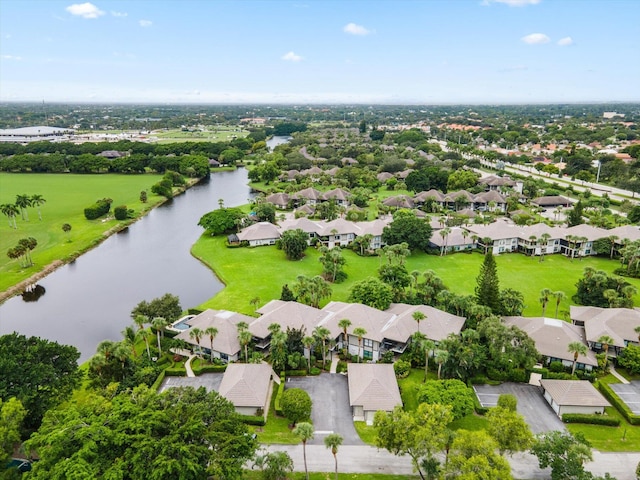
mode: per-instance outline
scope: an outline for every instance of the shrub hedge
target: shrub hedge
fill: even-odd
[[[282,373],[280,377],[280,382],[274,404],[276,414],[282,416],[283,416],[283,414],[281,406],[281,399],[284,392],[285,383],[286,379],[284,373]]]
[[[287,370],[286,372],[286,376],[295,377],[307,376],[307,371],[303,369],[304,370]]]
[[[227,364],[222,364],[224,365],[203,365],[192,369],[195,375],[197,376],[203,373],[216,373],[223,372],[226,370]]]
[[[105,198],[106,199],[97,200],[96,203],[84,209],[84,214],[86,219],[90,220],[94,220],[108,213],[110,209],[112,201],[111,199]]]
[[[258,416],[240,415],[242,422],[248,425],[263,426],[266,424],[265,420],[263,416]]]
[[[610,387],[610,386],[602,382],[598,382],[596,385],[598,389],[609,401],[623,416],[631,425],[640,425],[640,415],[633,414],[629,408],[615,393]]]
[[[621,422],[619,418],[611,417],[605,415],[593,414],[562,414],[562,421],[565,423],[572,423],[591,424],[598,425],[615,426],[619,426]]]

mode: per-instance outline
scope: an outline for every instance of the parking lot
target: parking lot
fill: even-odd
[[[609,384],[609,385],[623,402],[629,407],[634,414],[640,415],[640,381],[634,381],[629,384]]]
[[[169,376],[164,379],[160,387],[159,392],[162,392],[171,387],[186,387],[190,386],[196,389],[202,386],[206,387],[207,392],[215,391],[218,392],[222,379],[223,373],[206,373],[196,377],[187,377]]]
[[[346,375],[325,373],[318,376],[300,377],[287,377],[286,388],[300,388],[304,390],[310,395],[312,402],[312,420],[316,432],[313,440],[308,443],[322,445],[326,435],[333,432],[338,433],[343,436],[343,445],[359,445],[363,444],[355,430],[351,408],[349,403],[348,382]]]
[[[533,434],[556,430],[564,431],[565,427],[560,419],[545,400],[539,387],[525,384],[504,383],[498,386],[486,385],[475,385],[474,389],[479,400],[482,406],[487,407],[497,406],[498,397],[502,394],[513,394],[517,399],[517,412],[523,415]]]

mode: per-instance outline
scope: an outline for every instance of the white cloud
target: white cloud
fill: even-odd
[[[115,17],[127,17],[128,15],[128,13],[127,12],[123,12],[111,11],[111,15]]]
[[[281,59],[287,61],[298,62],[303,60],[303,57],[294,53],[292,50],[281,57]]]
[[[348,34],[355,35],[364,36],[373,33],[362,25],[358,25],[354,23],[349,23],[343,27],[343,31]]]
[[[498,3],[505,4],[511,7],[520,7],[530,5],[534,5],[539,4],[542,0],[483,0],[482,5],[487,6],[493,3]]]
[[[558,40],[557,45],[562,46],[569,46],[573,44],[574,43],[572,38],[570,37],[565,37]]]
[[[533,33],[520,38],[525,43],[532,45],[545,44],[550,42],[550,38],[546,35],[542,33]]]
[[[529,68],[525,65],[516,65],[514,66],[506,67],[500,70],[502,72],[510,72],[525,71]]]
[[[73,4],[67,7],[66,6],[66,10],[73,15],[81,17],[87,19],[94,19],[105,14],[105,12],[101,10],[96,6],[91,3],[87,2],[82,4]]]
[[[139,25],[142,27],[148,27],[152,26],[152,21],[143,19],[139,21]]]
[[[2,60],[6,60],[21,61],[23,57],[11,55],[2,55],[0,58],[4,59]]]

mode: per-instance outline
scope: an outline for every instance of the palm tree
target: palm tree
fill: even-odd
[[[346,355],[348,346],[348,335],[347,330],[352,324],[352,323],[349,319],[343,318],[345,319],[341,319],[338,323],[338,326],[342,329],[343,333],[343,354]]]
[[[343,443],[343,438],[340,434],[336,433],[332,433],[325,437],[324,441],[326,448],[330,449],[334,457],[335,461],[335,480],[338,480],[338,469],[337,454],[339,446]]]
[[[367,334],[367,331],[362,327],[356,327],[353,332],[354,335],[357,336],[358,340],[358,363],[360,363],[361,353],[361,347],[363,336]]]
[[[542,315],[544,318],[547,305],[548,304],[550,295],[553,293],[550,289],[546,288],[540,291],[540,298],[539,300],[542,306]]]
[[[12,227],[17,230],[16,217],[19,212],[18,207],[14,204],[2,204],[0,207],[0,212],[6,216],[7,216],[9,223],[9,227],[14,226]]]
[[[168,324],[167,320],[163,317],[154,317],[151,322],[152,327],[156,330],[157,344],[158,348],[159,356],[162,355],[161,341],[161,337],[163,333],[164,329]]]
[[[314,438],[314,429],[312,424],[306,422],[302,422],[297,424],[293,431],[293,434],[299,436],[302,442],[303,448],[303,457],[304,461],[305,473],[306,480],[309,480],[309,475],[307,466],[306,451],[306,445],[307,441]]]
[[[418,326],[418,332],[420,332],[420,323],[421,321],[426,319],[427,317],[424,313],[418,310],[417,310],[412,314],[412,318],[417,322]]]
[[[308,353],[307,359],[308,363],[308,372],[312,371],[311,370],[311,349],[315,342],[315,339],[311,336],[305,336],[302,340],[303,346],[307,349]]]
[[[15,205],[19,208],[21,213],[22,219],[28,221],[28,213],[26,209],[31,205],[31,200],[29,196],[25,194],[21,195],[17,195]]]
[[[149,318],[145,315],[136,315],[133,320],[136,325],[137,325],[139,330],[141,331],[144,329],[144,325],[149,322]],[[145,334],[143,337],[145,341],[146,348],[149,359],[151,358],[150,353],[150,349],[149,345],[148,338]]]
[[[331,332],[325,327],[319,326],[314,329],[313,334],[314,337],[321,341],[322,345],[323,366],[323,370],[325,369],[326,355],[326,342],[328,339]]]
[[[600,343],[603,345],[603,349],[605,354],[605,362],[607,359],[609,346],[615,341],[613,338],[607,335],[603,335],[598,338],[598,343]]]
[[[619,237],[615,235],[612,235],[606,238],[610,241],[611,246],[610,255],[610,259],[613,259],[616,244],[615,241],[619,239]]]
[[[218,329],[214,327],[210,326],[204,330],[204,334],[209,336],[210,342],[210,360],[212,364],[213,362],[213,342],[215,338],[218,334]]]
[[[425,376],[423,381],[426,381],[428,373],[428,366],[429,352],[435,348],[435,343],[429,339],[423,334],[419,332],[415,332],[411,337],[412,343],[415,343],[416,347],[424,350],[425,356]]]
[[[435,358],[436,362],[438,365],[438,380],[440,380],[441,376],[441,369],[443,364],[447,361],[448,357],[449,356],[448,351],[439,349],[435,351]]]
[[[444,228],[439,233],[443,240],[443,244],[441,248],[441,251],[440,256],[444,255],[446,250],[447,242],[448,235],[451,233],[451,229],[448,227]]]
[[[238,335],[238,339],[244,350],[245,354],[245,363],[248,363],[248,346],[252,339],[252,334],[248,329],[248,325],[244,322],[239,322],[237,325]],[[244,326],[240,325],[244,323]]]
[[[62,226],[62,230],[67,234],[67,239],[70,243],[70,232],[72,228],[70,224],[66,223],[65,222]]]
[[[286,369],[286,346],[287,336],[286,332],[280,330],[273,333],[272,332],[270,350],[273,369],[279,373]]]
[[[42,221],[42,217],[41,213],[40,206],[47,202],[46,201],[42,196],[43,195],[35,194],[30,197],[30,201],[31,205],[36,206],[38,212],[39,220]]]
[[[535,235],[531,235],[529,238],[529,241],[532,247],[532,249],[531,256],[535,256],[536,250],[537,241],[537,237]]]
[[[562,291],[557,291],[552,293],[556,300],[555,317],[553,318],[558,318],[558,312],[560,304],[565,298],[567,298],[566,294]]]
[[[540,262],[544,261],[544,256],[546,252],[548,243],[551,237],[552,236],[548,233],[543,233],[540,238],[541,244],[541,251]]]
[[[469,231],[465,229],[462,229],[461,232],[461,234],[463,238],[465,249],[466,251],[466,243],[467,239],[469,236]]]
[[[204,332],[199,328],[197,327],[192,327],[189,333],[189,337],[192,339],[195,339],[196,343],[197,343],[199,355],[201,355],[200,340],[202,337]]]
[[[568,348],[568,352],[573,353],[574,355],[572,370],[571,374],[574,375],[576,367],[577,360],[579,355],[586,355],[587,351],[587,347],[583,343],[576,341],[569,343]]]
[[[135,347],[138,337],[139,339],[139,334],[133,326],[129,325],[121,332],[124,338],[124,342],[129,345],[130,345],[132,352],[134,358],[137,357],[137,352]]]

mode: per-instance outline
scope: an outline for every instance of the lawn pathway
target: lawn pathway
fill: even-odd
[[[610,365],[610,373],[615,377],[623,384],[629,384],[630,382],[616,371],[613,365]]]

